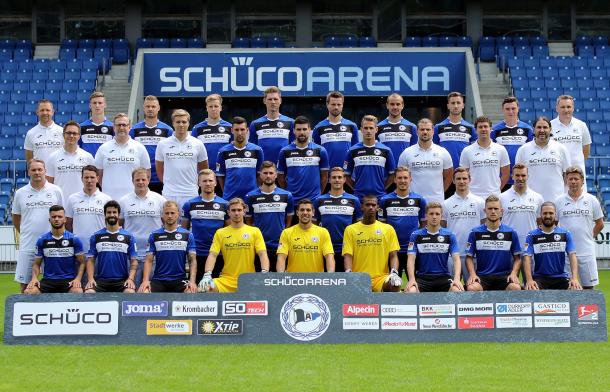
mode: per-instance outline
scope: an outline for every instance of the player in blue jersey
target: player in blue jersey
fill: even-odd
[[[226,201],[236,197],[244,199],[246,194],[257,187],[257,176],[260,171],[264,158],[263,150],[259,146],[248,142],[248,126],[245,119],[237,116],[233,118],[232,132],[234,139],[231,143],[221,148],[218,153],[216,167],[216,173],[220,186],[223,191],[223,197]]]
[[[362,212],[360,200],[358,198],[344,190],[344,185],[346,181],[344,171],[341,167],[333,167],[330,171],[329,179],[330,187],[329,193],[323,194],[314,200],[315,218],[319,225],[325,228],[329,231],[335,254],[335,272],[344,272],[344,265],[342,253],[343,236],[346,227],[354,223],[362,218]]]
[[[138,289],[139,293],[158,292],[174,292],[197,293],[197,287],[195,280],[197,265],[194,235],[177,224],[180,217],[180,209],[177,203],[173,201],[167,201],[163,206],[163,227],[154,231],[150,234],[148,251],[146,256],[142,283]],[[185,265],[188,260],[190,268],[190,279],[186,280],[186,270]],[[155,268],[151,278],[153,266],[153,258],[155,262]]]
[[[266,114],[250,123],[250,142],[261,147],[264,153],[265,159],[272,162],[277,162],[280,150],[291,142],[294,137],[292,131],[295,120],[279,113],[282,101],[281,92],[278,87],[272,86],[267,88],[264,92],[263,102],[266,107]]]
[[[215,194],[216,180],[214,172],[210,169],[205,169],[199,172],[198,181],[201,191],[200,195],[187,201],[182,208],[183,213],[182,222],[182,227],[186,229],[190,229],[194,237],[196,247],[197,269],[197,273],[195,279],[198,285],[203,276],[205,264],[214,235],[217,230],[225,226],[225,223],[228,218],[227,213],[228,201],[220,197]],[[219,254],[216,261],[213,277],[218,277],[224,265],[223,259],[221,254]]]
[[[449,230],[441,227],[442,211],[442,204],[435,202],[429,202],[426,207],[426,227],[412,232],[408,247],[407,267],[408,281],[404,293],[431,292],[444,292],[448,291],[457,292],[464,291],[464,287],[460,281],[461,262],[459,248],[455,235]],[[454,270],[454,277],[450,275],[447,263],[448,256],[453,258]]]
[[[205,99],[207,114],[207,118],[203,121],[193,126],[192,132],[192,136],[203,142],[207,152],[208,158],[208,167],[214,169],[216,166],[216,161],[219,149],[230,143],[232,139],[231,124],[220,117],[222,109],[222,97],[218,94],[210,94]]]
[[[485,201],[486,222],[480,226],[473,228],[469,235],[466,252],[466,264],[469,274],[466,287],[468,291],[509,290],[520,290],[521,288],[518,276],[521,265],[521,249],[518,234],[514,229],[501,223],[502,215],[502,206],[499,197],[490,194]],[[474,261],[476,257],[476,266]]]
[[[423,226],[425,219],[425,209],[427,204],[425,199],[421,195],[410,191],[411,176],[409,168],[403,167],[397,167],[395,173],[394,181],[396,185],[396,190],[384,196],[380,200],[380,207],[379,214],[380,220],[391,225],[396,231],[400,247],[398,254],[399,266],[398,271],[401,276],[406,267],[408,246],[412,232]]]
[[[24,292],[26,294],[55,293],[83,293],[81,282],[85,267],[85,262],[82,242],[78,237],[65,229],[66,218],[64,208],[59,205],[54,205],[49,208],[49,220],[52,230],[44,234],[36,242],[36,252],[32,269],[32,277]],[[44,278],[39,281],[38,276],[44,262]]]
[[[328,180],[328,175],[329,165],[327,152],[325,148],[310,141],[311,135],[311,129],[309,120],[305,116],[300,116],[295,119],[294,127],[295,141],[280,150],[277,164],[278,170],[278,179],[279,185],[292,193],[295,202],[306,198],[312,200],[319,196],[325,187]]]
[[[260,172],[261,184],[260,188],[254,189],[247,194],[245,201],[248,207],[246,214],[246,224],[255,226],[260,229],[264,239],[270,264],[271,271],[275,273],[276,263],[276,253],[278,246],[281,233],[286,227],[290,227],[294,210],[294,201],[291,193],[275,185],[277,177],[277,170],[275,164],[269,161],[264,161]],[[259,267],[257,263],[257,271]]]
[[[541,226],[529,232],[527,236],[524,248],[524,270],[526,278],[525,290],[542,290],[547,289],[564,290],[568,289],[577,290],[583,290],[578,278],[578,265],[575,246],[570,232],[556,225],[557,219],[555,203],[547,201],[541,205]],[[570,275],[566,270],[566,253],[569,261]],[[535,264],[532,274],[532,260]]]
[[[81,123],[80,122],[81,132],[81,137],[78,144],[84,150],[94,156],[101,145],[106,142],[112,140],[114,133],[113,123],[105,117],[106,102],[104,93],[100,91],[95,91],[90,95],[89,102],[89,108],[91,112],[91,118]]]
[[[150,95],[145,97],[143,106],[144,112],[144,121],[139,122],[132,127],[129,133],[131,138],[139,142],[144,145],[150,158],[151,166],[151,180],[149,185],[151,190],[160,194],[162,193],[163,184],[159,179],[156,172],[155,157],[157,146],[160,141],[172,136],[173,130],[169,125],[159,120],[158,115],[160,107],[157,97]]]
[[[505,147],[509,155],[510,161],[510,176],[508,182],[501,191],[507,190],[513,185],[512,172],[515,161],[516,154],[519,147],[533,140],[534,132],[532,127],[528,124],[519,120],[519,103],[516,97],[508,96],[502,101],[502,111],[505,119],[493,126],[490,136],[491,140]]]
[[[355,123],[342,117],[344,98],[343,94],[337,91],[327,93],[326,104],[328,111],[328,117],[317,124],[314,128],[312,135],[312,140],[316,143],[326,148],[329,156],[329,167],[342,167],[344,163],[345,153],[350,147],[358,142],[358,128]]]
[[[363,141],[355,144],[345,153],[344,168],[347,178],[347,182],[354,190],[354,194],[361,199],[364,195],[373,194],[379,198],[384,195],[387,187],[393,182],[395,166],[395,160],[392,152],[388,147],[381,143],[376,141],[375,136],[377,132],[377,125],[378,121],[376,117],[371,115],[365,115],[361,122],[361,129]]]
[[[91,236],[86,268],[88,278],[88,282],[85,288],[85,293],[106,292],[115,292],[134,293],[136,289],[135,278],[138,265],[135,238],[132,234],[120,227],[119,220],[121,208],[118,202],[111,200],[104,205],[104,211],[106,227],[96,232]]]
[[[378,123],[377,139],[382,143],[391,149],[394,156],[396,166],[398,166],[398,160],[402,152],[408,147],[417,143],[417,125],[402,117],[402,111],[404,108],[404,101],[402,96],[396,93],[387,96],[386,107],[388,111],[388,117]]]

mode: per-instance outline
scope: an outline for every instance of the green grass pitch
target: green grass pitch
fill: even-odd
[[[610,391],[610,343],[599,343],[456,343],[452,344],[256,345],[214,346],[102,346],[98,347],[60,346],[0,346],[0,391],[168,391],[189,390],[212,391],[434,391]],[[4,298],[18,290],[10,275],[0,275],[0,311],[4,316]],[[610,270],[599,274],[602,284],[599,288],[608,296],[610,292]]]

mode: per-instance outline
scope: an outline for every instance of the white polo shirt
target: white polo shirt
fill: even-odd
[[[583,151],[583,147],[591,144],[592,141],[588,127],[583,121],[573,117],[570,123],[565,126],[557,117],[551,121],[552,131],[552,138],[558,142],[565,146],[570,156],[571,164],[580,167],[585,173],[585,163]]]
[[[405,149],[401,154],[398,161],[398,166],[404,166],[410,169],[412,178],[411,191],[419,194],[424,197],[427,202],[444,202],[444,193],[443,170],[453,168],[453,163],[449,152],[443,147],[433,144],[427,149],[420,148],[419,143]]]
[[[138,197],[134,192],[130,192],[119,200],[121,207],[121,212],[120,216],[124,221],[124,229],[135,235],[138,255],[144,256],[148,248],[148,239],[151,232],[162,227],[161,217],[163,206],[166,200],[164,197],[157,193],[149,190],[144,197]]]
[[[522,163],[528,166],[528,172],[529,176],[527,186],[542,196],[544,201],[555,201],[564,191],[564,185],[563,172],[570,166],[571,162],[569,154],[566,148],[562,145],[554,140],[549,140],[548,144],[544,147],[539,146],[533,141],[526,143],[518,149],[514,163]]]
[[[502,223],[514,229],[518,234],[521,247],[524,247],[528,232],[537,228],[537,219],[540,214],[540,207],[544,201],[542,196],[528,187],[524,193],[520,194],[511,187],[499,196],[503,211]]]
[[[92,195],[88,195],[81,189],[80,191],[72,194],[68,197],[65,205],[66,217],[73,219],[73,233],[81,239],[85,253],[89,251],[90,243],[89,239],[93,233],[105,227],[105,219],[103,207],[109,201],[113,199],[110,196],[96,189]]]
[[[505,147],[492,141],[487,148],[482,147],[477,141],[463,149],[460,158],[460,166],[469,168],[471,177],[470,191],[476,195],[484,199],[491,194],[499,195],[501,191],[501,182],[500,175],[502,167],[510,165],[510,159],[507,151]]]
[[[480,197],[470,192],[466,197],[461,197],[456,193],[443,202],[443,220],[447,222],[447,228],[455,234],[461,255],[465,256],[467,250],[466,246],[469,234],[473,228],[481,225],[481,220],[486,217],[485,210],[485,201]]]
[[[208,159],[207,152],[204,145],[200,140],[189,135],[182,142],[174,135],[161,141],[157,146],[155,156],[155,160],[164,163],[163,190],[163,195],[174,196],[190,196],[195,197],[198,193],[198,172],[197,167],[198,163]]]
[[[117,143],[115,139],[102,144],[98,150],[95,157],[95,164],[97,168],[103,170],[102,186],[102,190],[116,200],[133,191],[132,174],[133,170],[142,167],[150,170],[151,166],[149,157],[145,147],[140,143],[130,138],[126,143],[122,144]]]
[[[583,192],[577,200],[573,200],[566,192],[555,201],[557,209],[557,215],[560,226],[570,231],[572,235],[576,251],[577,256],[595,256],[595,243],[592,231],[596,220],[603,218],[603,211],[597,198],[587,192]]]
[[[53,122],[50,126],[46,127],[39,123],[28,131],[24,143],[24,148],[33,152],[33,158],[43,160],[46,164],[49,156],[54,152],[62,148],[64,143],[63,134],[63,128],[57,124]]]
[[[20,238],[20,249],[27,251],[34,251],[37,239],[43,234],[50,230],[49,215],[49,208],[54,205],[63,205],[63,195],[61,189],[55,185],[45,181],[45,185],[39,190],[34,189],[30,184],[24,186],[16,191],[12,204],[12,214],[21,215]]]
[[[85,166],[95,164],[93,156],[88,152],[79,147],[74,153],[69,153],[63,148],[54,152],[50,155],[46,164],[46,175],[54,178],[54,184],[60,187],[66,199],[72,194],[80,191],[83,187],[81,170]]]

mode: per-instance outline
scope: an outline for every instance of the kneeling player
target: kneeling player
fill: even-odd
[[[194,236],[187,230],[178,226],[178,222],[180,211],[177,203],[173,201],[166,201],[163,206],[163,227],[151,233],[149,237],[149,248],[145,260],[143,275],[143,281],[138,290],[139,293],[158,292],[178,292],[197,293],[196,276],[197,263]],[[190,280],[186,279],[185,261],[188,259],[190,266]],[[155,270],[151,281],[150,277],[153,266],[153,259],[156,260]]]
[[[372,284],[372,290],[376,292],[386,291],[395,292],[399,291],[403,280],[398,274],[398,258],[397,253],[400,249],[397,236],[393,226],[377,221],[378,205],[377,197],[373,195],[367,195],[362,200],[363,220],[346,227],[344,234],[343,249],[345,272],[365,272],[371,276]],[[388,270],[388,259],[392,271]]]
[[[82,293],[81,281],[85,265],[83,247],[80,239],[70,232],[65,230],[65,224],[66,220],[64,208],[59,205],[52,205],[49,210],[51,230],[39,238],[36,245],[36,253],[32,270],[32,277],[24,292],[26,294],[55,293]],[[39,282],[38,277],[43,261],[44,263],[44,278]],[[76,269],[77,261],[79,270]]]
[[[538,228],[529,232],[526,239],[524,261],[524,267],[526,278],[525,289],[530,290],[548,289],[561,290],[571,289],[576,290],[582,290],[578,277],[578,266],[574,244],[570,232],[555,225],[556,219],[556,208],[554,203],[548,201],[541,204],[541,217],[542,225]],[[571,273],[571,278],[565,270],[565,254],[568,255]],[[531,267],[532,257],[534,261],[533,276]]]
[[[461,266],[460,253],[455,235],[450,230],[440,227],[442,216],[442,205],[437,202],[429,202],[426,207],[426,227],[413,232],[409,241],[407,264],[408,282],[404,293],[431,292],[444,292],[448,291],[457,292],[465,290],[460,281]],[[454,265],[454,275],[452,281],[448,268],[447,261],[450,254]]]
[[[254,259],[256,253],[261,263],[261,272],[269,272],[269,262],[263,237],[261,231],[256,227],[245,225],[244,220],[246,205],[242,198],[232,198],[228,204],[229,226],[216,230],[205,265],[205,273],[199,284],[199,292],[237,292],[239,274],[255,272]],[[224,260],[224,266],[219,278],[212,279],[212,271],[219,253],[222,253]]]
[[[466,264],[469,274],[466,287],[468,291],[497,290],[521,290],[518,275],[521,264],[520,254],[521,250],[518,235],[511,227],[501,224],[502,214],[502,207],[499,199],[495,194],[487,197],[485,203],[486,223],[474,228],[469,234],[466,252]],[[475,269],[474,257],[476,257],[477,264]]]

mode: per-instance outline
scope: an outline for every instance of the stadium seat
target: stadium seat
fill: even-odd
[[[190,38],[187,40],[187,44],[188,48],[203,48],[206,46],[204,41],[200,38]]]
[[[0,61],[7,61],[13,58],[13,50],[4,48],[2,49],[0,49]]]
[[[24,60],[29,59],[32,57],[31,52],[31,50],[24,48],[18,48],[20,49],[15,49],[13,53],[13,59],[18,60]]]
[[[610,144],[604,143],[600,143],[602,144],[596,144],[596,149],[597,155],[610,157]],[[610,182],[610,177],[609,180]]]
[[[154,39],[151,39],[153,48],[169,48],[170,46],[170,40],[166,38],[153,38]]]
[[[114,48],[113,51],[113,62],[116,64],[124,64],[128,62],[129,58],[129,48],[127,47],[122,47],[118,48]]]
[[[533,46],[531,47],[532,55],[535,56],[540,57],[549,56],[549,50],[548,46],[536,45],[538,46]]]
[[[95,46],[96,41],[93,39],[79,39],[78,44],[78,48],[88,48],[92,49],[95,48],[96,44]]]
[[[4,178],[0,179],[0,191],[5,192],[11,192],[14,186],[14,182],[12,178]]]
[[[473,40],[472,37],[468,36],[459,36],[458,38],[457,36],[456,45],[458,47],[468,47],[472,48],[473,44]]]
[[[1,40],[0,41],[0,49],[14,49],[15,45],[15,41],[11,39],[3,39]]]
[[[535,77],[539,78],[543,78],[543,76],[542,69],[538,67],[529,67],[531,68],[526,68],[526,76],[529,78],[535,78]]]
[[[592,44],[592,41],[590,36],[584,35],[578,35],[575,40],[574,44],[576,45],[574,46],[587,46]]]
[[[529,87],[533,89],[541,89],[546,87],[545,84],[545,80],[541,78],[537,77],[531,77],[529,81]]]
[[[152,48],[152,42],[150,39],[144,38],[138,38],[136,41],[136,51],[142,48]]]
[[[363,36],[359,38],[359,46],[362,47],[377,47],[377,43],[374,37],[370,36]]]
[[[479,46],[479,56],[480,60],[486,62],[490,62],[495,60],[495,47],[493,46]]]
[[[496,38],[496,46],[500,47],[501,46],[513,46],[513,41],[512,37],[508,36],[500,36]]]
[[[26,178],[17,178],[15,181],[15,188],[18,189],[28,184],[29,182],[30,181]]]
[[[351,48],[353,47],[357,47],[359,42],[357,37],[353,35],[349,34],[351,35],[346,35],[341,37],[340,39],[340,43],[341,47]]]
[[[233,40],[232,44],[232,48],[249,48],[250,46],[250,38],[242,37],[237,37]]]
[[[250,47],[255,48],[266,48],[267,46],[267,39],[264,37],[259,36],[251,38],[250,45]]]
[[[592,36],[591,43],[592,45],[597,46],[603,46],[608,45],[608,37],[603,35],[598,35],[593,37]]]
[[[577,46],[576,49],[575,54],[579,56],[593,56],[595,53],[594,47],[592,46]]]
[[[406,47],[421,47],[421,37],[415,36],[407,36],[403,42],[403,46]]]
[[[556,61],[554,57],[546,56],[545,57],[541,57],[539,60],[541,68],[542,67],[556,67]]]
[[[441,47],[456,47],[457,37],[453,36],[440,36],[438,40],[438,46]]]
[[[93,49],[91,48],[78,48],[76,52],[76,58],[81,60],[86,59],[92,58],[93,54]]]
[[[586,77],[587,78],[591,77],[591,73],[589,68],[587,67],[580,67],[574,69],[574,76],[577,78],[582,78]]]
[[[183,38],[174,38],[170,39],[170,47],[173,48],[186,48],[187,46],[187,40]]]
[[[422,38],[422,46],[425,47],[438,47],[439,45],[439,40],[437,36],[427,36]]]
[[[533,56],[532,55],[532,50],[530,46],[516,46],[515,49],[515,55],[519,57]]]
[[[111,39],[105,38],[95,39],[95,48],[112,48],[113,44],[113,40]]]

